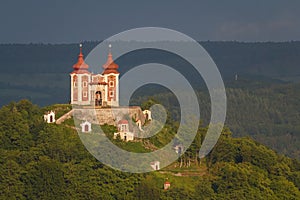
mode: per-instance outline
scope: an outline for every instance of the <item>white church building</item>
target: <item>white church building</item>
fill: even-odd
[[[128,121],[123,119],[118,122],[118,132],[116,133],[114,133],[114,139],[116,139],[119,134],[121,140],[123,140],[127,142],[127,141],[131,141],[134,140],[134,133],[130,132],[129,127],[129,123]]]
[[[48,111],[48,112],[44,114],[44,121],[48,123],[54,123],[56,121],[55,118],[55,111],[54,113],[51,109],[51,111]]]
[[[70,73],[71,81],[71,105],[92,105],[106,107],[106,106],[117,107],[119,106],[119,74],[118,70],[119,66],[115,63],[112,57],[111,51],[109,49],[108,57],[106,62],[103,66],[103,72],[100,74],[94,74],[88,71],[89,67],[84,61],[84,57],[82,53],[82,45],[80,45],[80,51],[77,63],[73,65],[73,72]]]

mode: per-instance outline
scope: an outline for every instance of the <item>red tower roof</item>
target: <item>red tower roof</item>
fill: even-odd
[[[108,56],[107,61],[103,66],[104,70],[102,74],[107,74],[112,73],[119,74],[118,70],[119,66],[115,63],[114,62],[113,58],[112,57],[111,51],[110,50]],[[111,44],[110,47],[111,49]]]
[[[128,124],[128,121],[124,119],[123,119],[119,121],[118,124]]]
[[[81,74],[79,73],[89,73],[88,68],[90,67],[85,63],[83,54],[82,53],[82,46],[80,43],[80,52],[78,56],[78,60],[76,64],[73,65],[73,68],[75,70],[71,73]]]

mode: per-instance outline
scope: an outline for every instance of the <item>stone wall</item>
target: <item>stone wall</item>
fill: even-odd
[[[130,107],[125,107],[103,108],[74,108],[73,111],[73,116],[75,119],[84,121],[86,120],[94,124],[99,124],[101,125],[105,124],[114,125],[116,126],[119,120],[124,119],[130,120],[131,119],[140,119],[143,125],[145,121],[145,120],[144,116],[140,107],[136,106],[132,106]]]

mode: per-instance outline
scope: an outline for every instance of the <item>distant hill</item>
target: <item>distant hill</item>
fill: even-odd
[[[289,79],[294,78],[299,80],[300,74],[300,42],[264,42],[254,43],[232,42],[213,42],[207,41],[200,43],[212,57],[216,63],[223,76],[231,76],[235,74],[258,76],[281,79]],[[2,63],[2,73],[70,73],[72,64],[76,61],[78,51],[78,44],[58,44],[54,45],[50,44],[0,44],[0,59]],[[84,42],[83,53],[86,55],[100,42]],[[154,57],[161,57],[161,52],[157,53],[156,56],[150,56],[149,52],[145,51],[144,53],[138,55],[141,60],[158,59]],[[126,59],[118,62],[121,72],[125,71],[123,65],[130,62],[135,64],[135,60]],[[165,60],[170,59],[165,56]]]
[[[282,80],[300,80],[300,56],[300,42],[260,42],[254,43],[232,42],[200,42],[209,53],[216,63],[223,76],[227,76],[233,73],[254,77],[265,77]]]

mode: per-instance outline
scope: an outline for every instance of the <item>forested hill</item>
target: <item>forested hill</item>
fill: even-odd
[[[144,200],[161,199],[256,199],[300,199],[300,165],[299,161],[277,154],[272,150],[248,138],[232,138],[230,130],[225,128],[215,147],[207,157],[200,160],[197,156],[201,142],[205,136],[207,128],[202,126],[200,127],[193,143],[179,159],[164,169],[146,174],[136,174],[126,173],[114,170],[104,165],[91,156],[80,141],[78,134],[73,128],[72,119],[65,121],[62,125],[47,124],[43,121],[42,116],[45,110],[53,109],[60,115],[69,110],[70,105],[56,105],[40,108],[25,100],[4,106],[0,110],[0,199],[58,199],[103,199],[107,200],[120,199],[140,199]],[[176,133],[176,125],[168,122],[161,132],[151,138],[147,138],[134,142],[125,142],[118,140],[111,140],[114,144],[126,150],[136,152],[150,152],[146,147],[150,145],[159,148],[169,143]],[[110,140],[116,128],[106,125],[102,127]],[[168,191],[163,189],[163,184],[167,179],[171,183],[171,187]]]
[[[300,80],[300,42],[259,42],[255,43],[227,42],[200,42],[209,53],[216,63],[223,76],[227,77],[234,73],[242,75],[248,75],[252,77],[265,77],[282,80]]]
[[[294,158],[300,159],[300,115],[299,111],[300,101],[300,83],[279,83],[243,80],[241,79],[237,81],[227,82],[226,95],[227,93],[227,111],[225,124],[234,132],[234,137],[250,136],[260,142],[283,154],[288,155]],[[132,105],[140,105],[148,99],[153,99],[155,102],[160,103],[171,113],[174,118],[179,119],[180,115],[179,105],[175,95],[169,91],[159,92],[149,86],[141,89],[136,92],[132,99]],[[210,97],[206,91],[201,91],[197,93],[201,112],[201,119],[205,125],[209,123],[211,111],[210,102]],[[147,96],[147,93],[153,93]]]
[[[292,80],[299,80],[300,74],[300,42],[263,42],[255,43],[233,42],[213,42],[208,41],[200,43],[209,53],[216,63],[219,69],[224,77],[231,76],[235,74],[274,78]],[[55,45],[49,44],[2,44],[0,47],[0,58],[2,65],[2,73],[69,73],[76,59],[78,52],[78,44],[59,44]],[[85,42],[83,50],[85,56],[100,42]],[[129,69],[124,69],[123,64],[130,67],[127,63],[119,62],[121,72]],[[144,57],[147,61],[147,51],[140,59]],[[99,67],[103,64],[99,62]],[[131,62],[134,63],[133,59]]]

